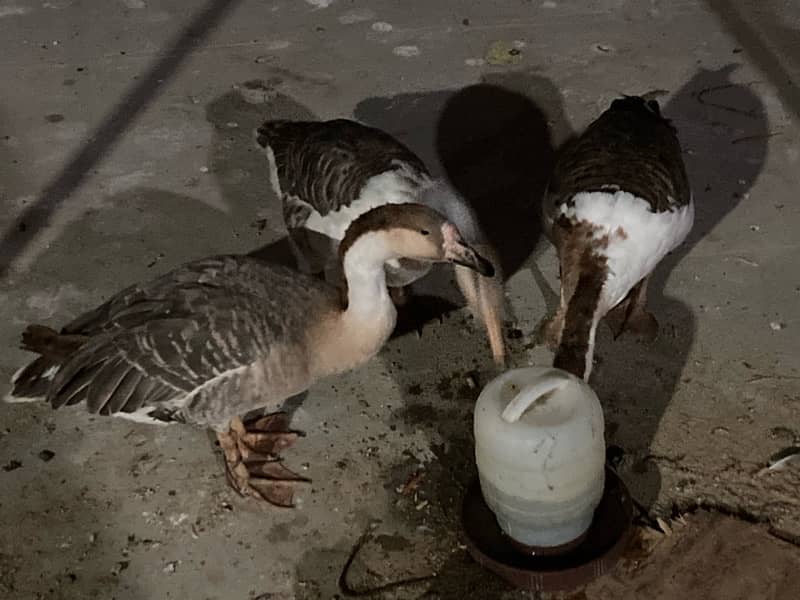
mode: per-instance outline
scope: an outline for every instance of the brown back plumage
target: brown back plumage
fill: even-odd
[[[661,115],[657,102],[633,96],[615,100],[608,109],[589,125],[585,132],[562,149],[548,187],[547,209],[552,210],[564,203],[571,204],[574,195],[581,192],[609,191],[622,190],[648,201],[656,213],[688,204],[690,200],[690,188],[675,127]]]

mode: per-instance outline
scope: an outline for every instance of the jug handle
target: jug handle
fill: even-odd
[[[544,375],[540,380],[533,384],[530,384],[522,388],[516,396],[511,400],[502,413],[501,418],[508,423],[515,423],[531,405],[542,396],[554,390],[560,389],[570,382],[570,376],[559,370],[552,370]]]

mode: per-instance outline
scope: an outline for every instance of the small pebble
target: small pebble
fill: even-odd
[[[373,31],[380,32],[389,32],[393,30],[393,26],[389,23],[380,21],[373,23],[371,27]]]
[[[209,168],[206,166],[204,166],[200,168],[200,172],[204,173],[208,173],[209,172]]]
[[[774,331],[779,331],[785,328],[785,326],[783,323],[775,321],[771,321],[773,322],[770,322],[770,328]]]
[[[12,460],[7,463],[7,464],[3,466],[3,470],[7,472],[9,472],[17,469],[21,467],[22,465],[21,461],[16,460]]]
[[[233,121],[230,121],[226,123],[226,126],[229,128],[238,128],[239,124],[237,122]]]
[[[756,232],[760,231],[760,226],[756,225],[751,225],[750,228],[751,231]]]

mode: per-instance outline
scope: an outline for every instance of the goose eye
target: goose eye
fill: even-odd
[[[429,230],[423,229],[419,231],[421,234],[426,236],[430,234]]]

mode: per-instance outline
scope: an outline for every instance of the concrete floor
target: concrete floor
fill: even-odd
[[[660,266],[649,294],[663,334],[647,346],[601,331],[593,384],[605,408],[608,443],[621,448],[620,471],[636,497],[656,517],[706,506],[747,518],[787,540],[800,540],[800,468],[758,474],[773,453],[800,444],[800,270],[797,265],[800,80],[800,8],[788,2],[618,0],[451,2],[116,0],[105,2],[2,0],[0,4],[0,232],[0,375],[5,381],[28,356],[16,349],[19,332],[30,321],[58,325],[124,286],[204,255],[260,249],[277,258],[283,233],[278,203],[268,187],[265,160],[254,148],[251,130],[264,119],[354,117],[397,135],[472,198],[500,249],[508,272],[513,364],[546,363],[549,353],[534,344],[535,326],[553,305],[558,284],[553,250],[538,234],[536,207],[556,146],[597,116],[617,94],[660,91],[663,110],[678,126],[697,202],[697,224],[687,243]],[[207,432],[178,427],[151,428],[33,404],[0,406],[0,597],[18,599],[311,599],[336,597],[338,576],[354,544],[366,530],[372,533],[354,565],[349,584],[360,589],[434,572],[438,577],[377,596],[388,598],[515,598],[521,596],[469,561],[457,525],[460,496],[472,475],[471,407],[490,370],[487,343],[461,308],[426,325],[421,336],[399,335],[365,368],[318,385],[294,405],[296,426],[308,434],[287,456],[287,463],[314,478],[295,511],[263,510],[229,491]],[[422,286],[455,300],[447,270]],[[424,475],[416,494],[402,495],[395,490],[419,470]]]

